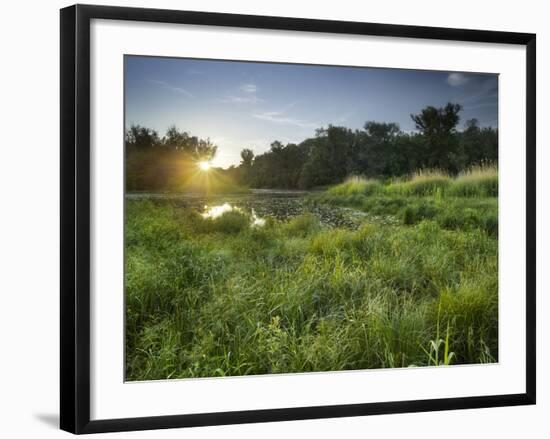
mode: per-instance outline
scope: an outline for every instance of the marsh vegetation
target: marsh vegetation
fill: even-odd
[[[498,358],[498,263],[497,174],[495,168],[476,168],[454,177],[441,173],[424,173],[389,182],[354,177],[324,191],[291,193],[254,193],[204,197],[176,195],[128,196],[126,216],[126,325],[127,379],[140,380],[398,367],[495,362]],[[214,206],[224,207],[212,214]]]

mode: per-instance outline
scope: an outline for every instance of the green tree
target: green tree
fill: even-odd
[[[447,103],[446,107],[438,108],[431,106],[426,107],[418,114],[411,114],[411,117],[415,124],[416,128],[420,131],[424,138],[424,148],[420,151],[422,159],[421,166],[425,168],[440,168],[452,172],[458,172],[460,167],[459,160],[458,144],[456,136],[456,128],[460,119],[459,114],[462,108],[460,104]]]
[[[158,134],[155,130],[144,127],[138,125],[132,124],[125,134],[125,143],[128,148],[141,149],[145,149],[151,147],[157,146],[160,144],[160,140]]]

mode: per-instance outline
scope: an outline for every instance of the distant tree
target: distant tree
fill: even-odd
[[[240,154],[241,158],[241,165],[247,168],[250,168],[254,159],[254,152],[250,149],[246,148],[242,150]]]
[[[276,140],[270,144],[270,150],[271,152],[276,154],[281,152],[284,148],[284,146],[280,141]]]
[[[241,155],[241,160],[239,168],[235,172],[234,170],[234,175],[238,175],[238,176],[242,183],[246,184],[250,184],[252,179],[252,167],[254,159],[254,152],[250,149],[246,148],[241,150],[240,157]]]
[[[211,161],[215,156],[217,152],[217,146],[213,144],[209,138],[202,140],[204,139],[199,139],[195,146],[193,153],[193,158],[196,160],[202,160]]]
[[[399,125],[395,123],[389,123],[381,122],[369,121],[365,123],[364,128],[368,135],[375,140],[381,143],[388,142],[395,138],[395,137],[400,131]]]
[[[175,150],[184,151],[189,148],[190,141],[190,137],[188,133],[184,131],[180,131],[175,125],[171,125],[167,130],[165,135],[162,140],[163,145],[168,148]],[[190,150],[185,152],[191,152]]]
[[[445,107],[439,108],[429,106],[423,109],[420,114],[411,114],[411,117],[414,122],[416,127],[424,137],[424,147],[422,151],[419,151],[423,159],[421,163],[422,167],[431,168],[439,168],[444,169],[450,172],[458,172],[460,167],[459,160],[458,142],[456,136],[456,128],[460,119],[459,114],[462,108],[460,104],[448,103]]]
[[[498,157],[498,133],[496,129],[489,127],[481,128],[477,119],[471,119],[466,122],[464,130],[460,134],[460,146],[463,157],[463,167],[482,164],[485,162],[495,162]]]
[[[306,188],[316,186],[329,184],[340,181],[353,170],[354,158],[357,140],[353,131],[344,127],[329,125],[327,129],[323,128],[316,131],[316,141],[311,144],[307,159],[302,170],[299,181],[300,186]]]
[[[144,127],[137,125],[132,124],[125,134],[125,140],[126,146],[130,148],[141,149],[157,146],[160,144],[160,140],[158,134],[155,130]]]
[[[358,143],[355,162],[356,166],[354,172],[370,176],[392,175],[400,172],[395,161],[403,159],[396,150],[397,146],[396,140],[401,133],[398,125],[394,123],[384,123],[372,121],[367,121],[364,126],[364,131],[356,134]]]
[[[416,128],[422,132],[426,137],[437,136],[445,136],[455,132],[458,123],[460,119],[458,114],[462,108],[460,104],[447,103],[446,107],[440,108],[436,108],[432,106],[425,107],[420,114],[415,115],[411,113],[411,119],[415,122]]]
[[[176,126],[172,125],[168,129],[162,140],[162,143],[165,148],[182,153],[195,161],[204,160],[212,160],[217,152],[217,146],[212,143],[209,139],[200,139],[195,136],[190,136],[187,132],[179,130]]]
[[[174,126],[170,126],[161,140],[156,131],[139,125],[131,125],[125,133],[126,149],[126,186],[128,190],[159,190],[178,189],[184,184],[195,169],[197,160],[211,160],[217,152],[217,147],[208,139],[200,139],[180,130]]]
[[[261,188],[308,188],[338,183],[351,174],[358,174],[370,177],[382,178],[406,175],[417,169],[438,168],[454,173],[473,165],[494,162],[498,159],[498,129],[490,127],[481,127],[477,120],[471,119],[466,122],[462,130],[458,130],[460,104],[449,103],[441,108],[430,106],[423,108],[420,113],[410,115],[418,131],[410,133],[402,132],[398,124],[386,122],[367,121],[361,130],[354,130],[341,126],[330,125],[316,130],[314,135],[298,144],[273,141],[267,152],[257,155],[249,148],[242,149],[240,165],[217,171],[236,183]],[[125,132],[126,152],[126,186],[128,190],[176,190],[186,184],[196,176],[196,160],[212,160],[218,148],[208,139],[201,139],[171,125],[161,140],[156,131],[139,125],[133,125]]]

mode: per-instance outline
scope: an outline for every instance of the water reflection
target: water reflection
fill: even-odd
[[[258,217],[255,212],[253,208],[251,213],[252,221],[252,226],[264,226],[266,222],[267,221],[263,218]]]
[[[236,212],[245,213],[242,208],[232,205],[227,202],[220,205],[208,206],[206,205],[204,206],[205,212],[201,213],[203,218],[217,218],[228,212]],[[251,223],[252,227],[256,226],[260,227],[265,225],[266,221],[264,218],[260,218],[252,207],[250,215]]]
[[[393,216],[380,216],[370,213],[346,207],[321,204],[308,201],[308,193],[261,190],[256,190],[249,194],[227,194],[210,196],[178,194],[138,193],[125,195],[131,199],[149,199],[157,203],[167,202],[173,203],[179,207],[191,209],[201,214],[203,218],[217,218],[227,212],[236,211],[249,215],[251,226],[264,226],[268,218],[282,222],[287,222],[300,215],[307,214],[313,214],[323,226],[331,228],[340,227],[355,229],[365,222],[372,222],[390,225],[398,224],[399,220]]]
[[[220,205],[213,206],[209,208],[206,204],[204,207],[207,210],[201,215],[205,218],[217,218],[224,214],[228,212],[234,211],[243,212],[240,208],[233,206],[226,202]]]

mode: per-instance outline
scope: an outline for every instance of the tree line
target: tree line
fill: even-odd
[[[397,123],[367,121],[361,130],[354,130],[341,126],[330,125],[326,128],[317,129],[314,136],[297,144],[274,141],[267,152],[257,155],[249,147],[241,150],[241,164],[222,171],[236,183],[257,188],[281,188],[292,189],[322,186],[341,182],[348,175],[363,175],[367,177],[384,178],[397,177],[409,174],[420,169],[437,169],[454,174],[474,165],[498,161],[498,130],[490,127],[481,128],[476,119],[467,120],[462,131],[458,130],[462,108],[459,104],[449,103],[440,109],[429,105],[419,113],[410,115],[417,131],[409,133],[402,131]],[[126,134],[127,168],[127,188],[131,190],[146,189],[150,190],[171,189],[194,160],[211,160],[218,148],[208,140],[198,139],[171,127],[161,140],[154,130],[133,125]]]
[[[155,191],[178,190],[185,186],[195,173],[197,162],[213,160],[218,148],[208,139],[201,139],[173,126],[168,129],[165,135],[161,138],[156,130],[136,125],[131,125],[125,134],[125,147],[126,158],[125,162],[126,191]]]

